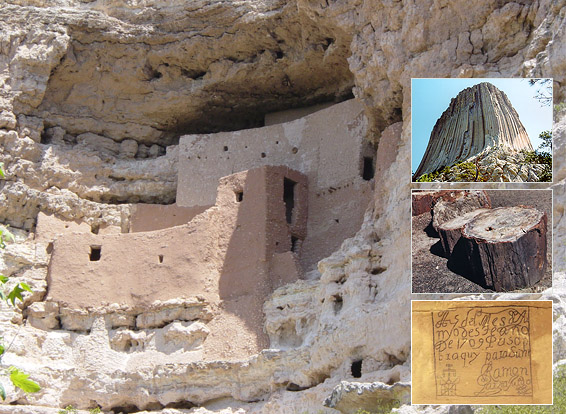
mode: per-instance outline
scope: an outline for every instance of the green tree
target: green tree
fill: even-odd
[[[14,386],[28,393],[36,392],[40,390],[40,386],[35,382],[29,379],[29,375],[14,366],[5,367],[2,362],[3,356],[11,347],[5,348],[1,336],[0,339],[0,371],[1,375],[8,377]],[[15,306],[17,300],[23,301],[22,293],[25,291],[32,292],[29,286],[25,283],[21,282],[15,285],[10,291],[6,292],[3,286],[8,282],[9,278],[0,274],[0,299],[7,302],[8,305]],[[0,249],[4,249],[7,242],[15,240],[13,236],[5,227],[0,226]],[[6,400],[6,390],[0,381],[0,399]],[[0,162],[0,177],[5,179],[5,174],[3,168],[3,163]]]
[[[548,182],[552,181],[552,131],[544,131],[540,133],[539,138],[543,141],[535,151],[526,151],[525,163],[539,164],[544,166],[544,170],[540,176],[540,181],[544,182]]]

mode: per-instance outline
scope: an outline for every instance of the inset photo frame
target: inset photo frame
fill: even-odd
[[[552,287],[552,189],[521,190],[412,190],[412,230],[411,234],[412,250],[412,293],[500,293],[504,292],[539,293]]]
[[[552,354],[552,301],[417,301],[412,301],[412,345],[411,349],[412,379],[412,404],[553,404]]]
[[[412,147],[412,182],[552,182],[552,158],[553,80],[549,78],[536,79],[516,78],[413,78],[411,91]]]

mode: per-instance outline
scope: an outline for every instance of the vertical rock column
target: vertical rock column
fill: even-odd
[[[480,153],[489,146],[503,146],[512,151],[519,151],[523,149],[533,150],[527,133],[510,101],[503,92],[490,83],[484,82],[461,91],[451,102],[448,108],[437,121],[434,127],[424,156],[413,178],[413,181],[423,174],[434,172],[444,167],[453,165]]]

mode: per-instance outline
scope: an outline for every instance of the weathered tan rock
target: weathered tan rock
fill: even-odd
[[[123,140],[120,144],[120,150],[121,154],[127,157],[131,158],[135,157],[136,154],[138,149],[138,145],[137,141],[130,139],[125,139],[127,140]]]
[[[461,178],[470,176],[465,167],[455,165],[447,172],[442,172],[436,177],[434,181],[439,182],[461,182],[463,181],[474,182],[478,167],[477,182],[539,182],[545,170],[545,165],[527,162],[527,153],[522,151],[518,152],[512,151],[503,147],[488,147],[479,154],[471,157],[466,161],[473,164],[473,178]]]
[[[102,5],[95,3],[48,1],[37,6],[36,2],[18,2],[20,6],[8,5],[3,9],[2,32],[7,33],[16,25],[22,32],[7,38],[15,52],[2,63],[13,72],[2,96],[19,110],[35,112],[52,125],[59,125],[73,135],[89,132],[117,139],[132,138],[145,143],[171,143],[172,136],[180,131],[238,129],[261,122],[263,113],[348,94],[353,83],[346,59],[351,35],[331,25],[316,24],[299,8],[282,1],[256,4],[252,9],[248,3],[210,15],[210,10],[222,10],[217,4],[204,2],[190,6],[180,1],[136,5],[113,2]],[[35,27],[45,27],[40,35],[30,41],[24,35]],[[75,9],[60,9],[67,5],[75,5]],[[33,49],[27,49],[28,42],[33,42]],[[214,25],[208,21],[214,15]]]
[[[354,414],[360,410],[368,410],[377,411],[381,410],[388,411],[410,402],[410,385],[407,383],[397,382],[391,385],[380,383],[353,383],[342,381],[333,391],[331,395],[323,402],[326,406],[338,409],[342,414]]]
[[[16,121],[21,114],[45,120],[45,140],[52,128],[54,133],[37,165],[23,161],[0,145],[0,158],[8,167],[9,181],[0,183],[0,220],[32,228],[40,210],[73,220],[123,225],[127,231],[131,202],[173,203],[177,180],[170,145],[165,156],[147,160],[150,145],[173,143],[179,135],[260,125],[264,113],[347,95],[352,84],[369,120],[366,138],[379,144],[373,202],[361,231],[322,266],[323,276],[311,271],[308,286],[301,282],[283,288],[269,307],[268,323],[285,351],[266,353],[242,363],[201,364],[196,353],[179,350],[166,354],[156,347],[127,353],[111,349],[106,321],[94,320],[90,332],[46,331],[10,323],[13,314],[3,307],[0,313],[0,327],[5,338],[18,337],[2,362],[22,367],[44,387],[40,394],[26,395],[8,387],[8,401],[22,405],[0,405],[2,414],[54,414],[67,404],[92,409],[95,401],[108,408],[138,404],[155,412],[174,413],[188,409],[158,409],[160,403],[202,401],[197,413],[249,414],[339,413],[321,403],[343,379],[354,382],[350,375],[351,361],[363,358],[364,375],[369,376],[384,366],[405,367],[409,349],[409,258],[410,130],[410,77],[554,76],[556,103],[566,97],[566,30],[563,1],[503,2],[438,1],[434,2],[331,1],[243,2],[229,6],[216,2],[145,2],[57,0],[7,0],[2,11],[0,58],[0,127],[24,133]],[[117,140],[134,139],[140,143],[135,160],[74,150],[76,135],[89,132]],[[564,293],[542,295],[554,301],[555,326],[554,361],[566,358]],[[555,141],[555,197],[564,200],[563,141]],[[554,259],[563,264],[564,232],[556,231]],[[562,200],[554,204],[555,227],[564,228]],[[470,412],[470,407],[425,407],[428,412]],[[405,118],[404,133],[388,138],[399,127],[384,129]],[[314,387],[298,392],[285,391],[289,384]],[[36,255],[36,266],[46,266],[44,253]],[[404,405],[401,413],[417,412],[420,407]],[[29,266],[29,260],[11,260],[13,266]],[[363,382],[387,382],[390,378],[363,378]],[[18,235],[18,247],[32,242]],[[45,246],[31,247],[25,251],[45,251]]]

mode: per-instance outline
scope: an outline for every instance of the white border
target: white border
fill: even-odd
[[[411,362],[411,389],[414,385],[413,378],[414,367],[413,348],[413,302],[464,302],[468,303],[479,302],[496,302],[500,304],[503,303],[525,301],[538,301],[528,298],[518,298],[520,299],[506,300],[487,299],[485,300],[452,300],[448,299],[434,300],[415,300],[411,299],[411,350],[410,354]],[[465,405],[481,406],[504,405],[508,406],[519,405],[534,405],[532,404],[524,403],[520,404],[510,403],[498,403],[480,404],[472,402],[450,403],[421,403],[417,404],[413,403],[413,394],[411,391],[411,406],[424,406],[429,405],[442,406]],[[552,394],[551,403],[545,404],[535,404],[538,405],[551,406],[554,402],[554,367],[553,360],[554,342],[551,338],[552,347],[548,355],[550,366],[552,390]],[[550,334],[552,339],[554,328],[554,322],[553,318],[554,312],[554,304],[552,300],[537,300],[540,302],[551,302],[551,329]]]
[[[460,79],[458,78],[423,78],[415,77],[411,79],[411,109],[410,130],[411,132],[410,147],[411,183],[416,185],[429,184],[447,184],[451,183],[466,184],[509,184],[513,185],[522,184],[536,184],[540,185],[542,184],[551,185],[555,183],[554,143],[554,135],[552,138],[552,149],[551,153],[552,157],[552,181],[548,182],[499,182],[495,181],[481,182],[453,181],[427,182],[419,182],[413,181],[412,163],[413,159],[413,135],[412,131],[413,125],[412,114],[414,113],[413,100],[413,80],[417,79],[421,80],[432,79],[438,80],[439,79],[449,80],[454,79]],[[550,131],[553,131],[554,125],[554,80],[552,77],[544,78],[532,78],[510,77],[502,77],[498,78],[494,77],[488,78],[472,78],[467,78],[468,79],[478,80],[480,82],[487,82],[493,79],[520,80],[525,79],[525,80],[538,79],[550,79],[552,86],[552,102],[551,104],[553,113],[552,120],[550,127]],[[430,142],[430,135],[429,137],[429,144]]]

